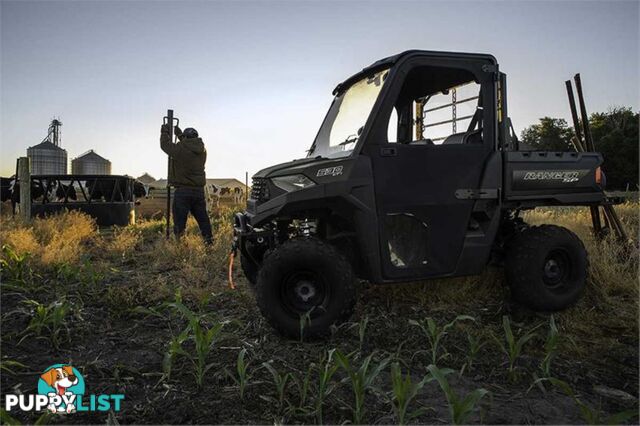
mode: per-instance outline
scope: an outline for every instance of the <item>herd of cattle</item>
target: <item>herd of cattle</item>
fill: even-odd
[[[153,197],[157,195],[164,196],[166,189],[162,188],[155,188],[135,180],[131,191],[128,180],[121,178],[110,178],[106,176],[99,179],[82,179],[76,176],[71,176],[67,179],[49,178],[33,178],[31,182],[31,202],[46,203],[90,202],[95,201],[114,202],[133,201],[138,198]],[[236,205],[244,201],[244,191],[240,188],[221,187],[208,183],[205,188],[208,204],[218,206],[222,197],[231,198]],[[20,184],[14,177],[10,178],[0,178],[1,202],[11,201],[12,211],[16,212],[16,207],[20,202]]]
[[[222,197],[231,197],[235,204],[239,204],[243,202],[245,197],[245,194],[242,188],[236,187],[231,188],[229,187],[220,187],[215,185],[211,183],[207,183],[205,187],[205,194],[208,202],[215,203],[218,207]]]
[[[149,188],[136,180],[133,185],[133,192],[128,187],[127,179],[68,179],[64,184],[62,179],[53,178],[49,179],[31,179],[31,198],[33,202],[49,203],[53,202],[64,203],[83,201],[110,201],[115,202],[132,201],[136,198],[144,197],[148,195]],[[16,205],[20,203],[20,182],[13,178],[2,178],[0,180],[0,202],[11,201],[12,208],[15,212]]]

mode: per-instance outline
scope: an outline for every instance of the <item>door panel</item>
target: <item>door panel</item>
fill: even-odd
[[[381,254],[385,278],[394,278],[441,275],[453,272],[459,257],[473,207],[474,201],[457,199],[454,192],[459,189],[478,188],[487,154],[487,150],[481,145],[423,145],[385,144],[380,146],[378,153],[372,152],[376,199],[381,237]],[[393,147],[395,152],[390,155],[388,148]]]

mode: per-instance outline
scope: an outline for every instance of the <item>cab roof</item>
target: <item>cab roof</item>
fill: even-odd
[[[492,54],[472,53],[437,51],[417,50],[408,50],[397,54],[381,59],[368,66],[337,85],[332,94],[336,95],[363,78],[379,70],[393,65],[403,59],[414,57],[452,58],[483,60],[491,62],[493,65],[497,65],[497,60]]]

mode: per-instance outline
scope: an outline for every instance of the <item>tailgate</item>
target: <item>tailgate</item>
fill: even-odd
[[[539,200],[544,203],[561,204],[572,204],[576,205],[600,203],[604,197],[603,189],[596,181],[596,170],[603,162],[602,156],[598,153],[592,152],[558,152],[536,151],[514,151],[505,153],[504,197],[508,201],[531,200]]]

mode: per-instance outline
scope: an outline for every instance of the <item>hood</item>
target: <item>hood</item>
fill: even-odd
[[[184,147],[195,154],[199,154],[205,152],[205,147],[203,142],[201,138],[197,137],[198,138],[185,138],[179,142],[184,146]]]
[[[305,170],[307,165],[314,163],[320,164],[337,162],[338,161],[344,161],[344,158],[336,159],[330,159],[317,156],[319,157],[298,159],[291,161],[275,165],[261,170],[253,175],[254,178],[262,178],[279,176],[300,173]]]

